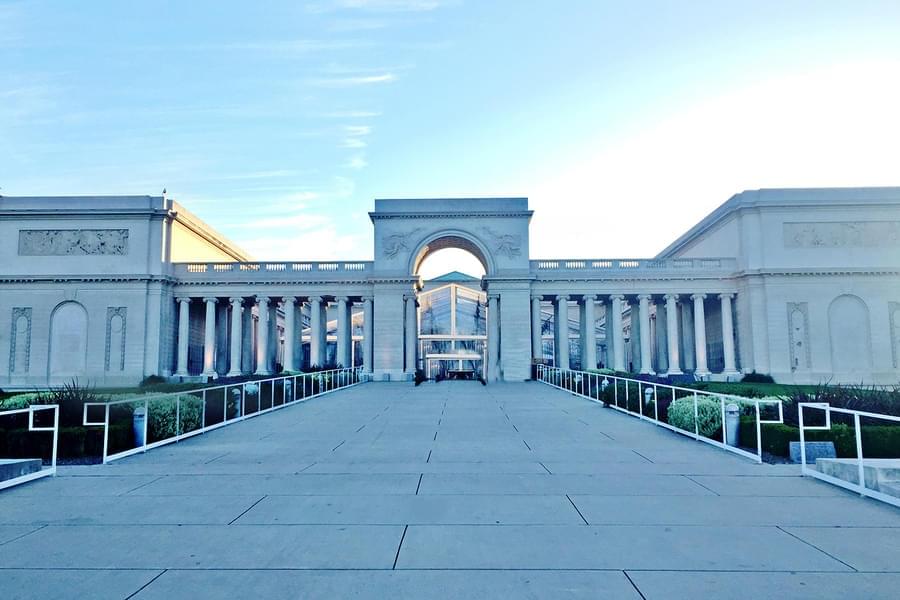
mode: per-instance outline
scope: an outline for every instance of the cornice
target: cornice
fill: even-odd
[[[392,212],[368,212],[371,221],[380,220],[405,219],[431,219],[476,218],[529,218],[533,215],[533,211],[529,210],[525,211],[481,211],[459,212],[424,212],[414,213]]]

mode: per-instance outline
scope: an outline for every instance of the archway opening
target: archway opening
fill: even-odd
[[[481,280],[487,269],[484,258],[470,249],[438,243],[425,246],[415,264],[415,273],[421,277],[422,287],[418,295],[418,362],[426,377],[433,380],[454,379],[481,379],[484,375],[487,341],[487,298],[481,287]]]
[[[479,278],[490,271],[489,260],[480,246],[465,237],[451,234],[439,237],[423,245],[415,256],[412,265],[412,274],[418,275],[427,280],[455,270]]]

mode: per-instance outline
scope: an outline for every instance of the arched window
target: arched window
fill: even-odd
[[[54,377],[68,377],[82,375],[86,372],[87,332],[87,314],[83,306],[76,302],[65,302],[57,307],[51,316],[49,354],[49,376]]]
[[[869,311],[862,299],[853,295],[843,295],[838,297],[831,303],[828,312],[832,360],[832,370],[837,374],[861,374],[871,370],[872,362]]]

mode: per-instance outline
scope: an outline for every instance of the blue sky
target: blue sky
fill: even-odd
[[[234,2],[228,1],[0,1],[0,193],[7,195],[76,194],[159,194],[162,189],[261,259],[371,258],[371,227],[366,214],[376,197],[528,195],[536,212],[532,225],[532,257],[650,257],[735,192],[757,187],[900,185],[896,146],[900,131],[900,2],[605,2],[598,0],[341,0]]]

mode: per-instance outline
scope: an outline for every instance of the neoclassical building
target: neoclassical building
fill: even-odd
[[[534,360],[580,368],[607,367],[622,371],[715,379],[735,379],[748,372],[768,373],[784,383],[859,382],[889,384],[900,381],[900,188],[750,190],[733,196],[653,259],[530,259],[529,226],[533,214],[525,198],[378,200],[369,215],[374,229],[374,260],[259,262],[168,197],[0,197],[0,353],[0,389],[38,388],[76,378],[100,386],[135,384],[147,376],[210,378],[303,369],[311,365],[358,364],[376,381],[409,379],[418,367],[431,376],[473,371],[489,381],[529,379]],[[453,247],[473,253],[485,270],[481,280],[455,273],[424,283],[418,275],[422,263],[437,250]]]

